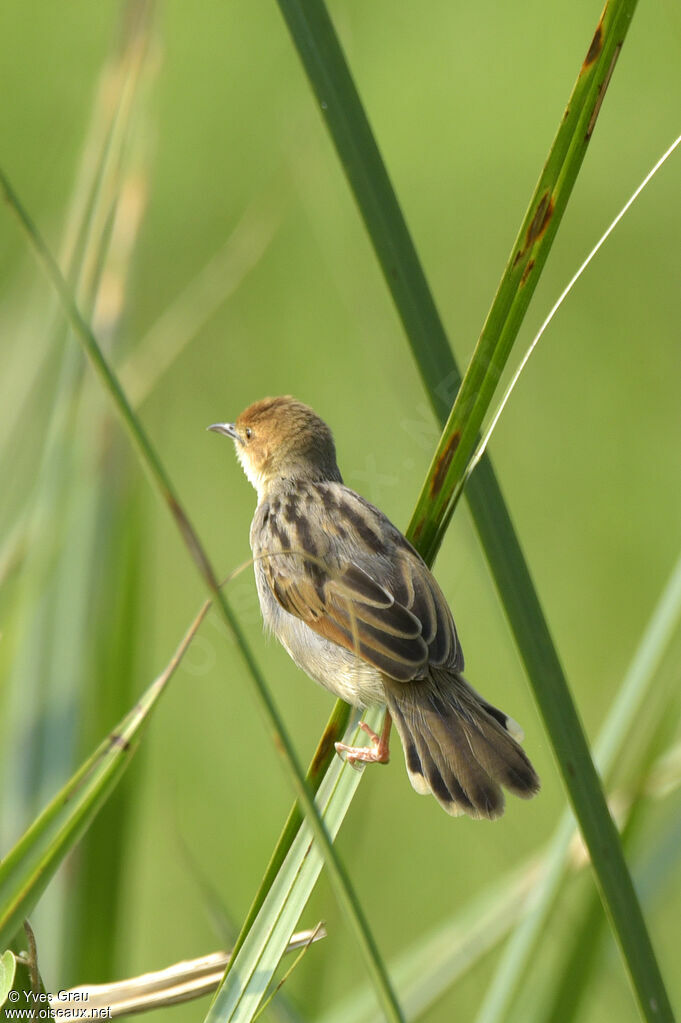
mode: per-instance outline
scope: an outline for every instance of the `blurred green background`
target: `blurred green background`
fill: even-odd
[[[255,498],[226,441],[204,431],[208,423],[234,418],[251,400],[290,392],[313,406],[333,427],[344,479],[405,528],[438,437],[427,400],[365,233],[277,6],[236,2],[159,3],[129,135],[121,153],[124,212],[101,228],[112,244],[92,316],[220,574],[248,559],[248,530]],[[205,594],[165,509],[150,489],[72,338],[59,336],[53,298],[8,211],[0,216],[0,419],[2,611],[3,852],[169,657]],[[588,732],[595,736],[680,547],[679,158],[676,154],[630,213],[561,310],[504,413],[490,450]],[[330,7],[460,364],[469,358],[531,192],[599,16],[599,3],[478,5],[351,0]],[[94,859],[72,858],[33,919],[45,982],[52,987],[122,977],[210,951],[228,941],[214,920],[216,899],[237,925],[248,908],[291,802],[291,793],[263,728],[236,650],[214,617],[208,620],[165,697],[115,806],[101,816]],[[460,504],[435,568],[455,613],[472,683],[521,722],[544,789],[529,805],[510,800],[505,818],[493,825],[447,818],[435,803],[412,793],[397,746],[391,767],[369,772],[338,841],[385,956],[396,954],[543,843],[564,808],[564,795],[464,502]],[[2,165],[55,250],[60,251],[99,113],[107,111],[110,61],[130,29],[120,2],[4,4],[0,52]],[[582,258],[679,129],[681,15],[672,1],[640,7],[614,75],[580,179],[521,336],[525,344]],[[312,753],[332,703],[263,634],[249,569],[227,589],[305,763]],[[308,953],[285,988],[308,1019],[363,982],[365,973],[323,877],[302,922],[325,920],[330,937]],[[665,872],[648,878],[644,905],[673,1001],[681,1001],[677,948],[681,839]],[[622,968],[609,937],[581,1020],[637,1018]],[[472,1018],[494,966],[492,954],[426,1015],[429,1021]],[[570,932],[574,903],[566,899],[543,945],[548,958]],[[653,809],[640,842],[644,852],[679,806]],[[95,918],[109,943],[107,977],[96,952]],[[203,1018],[201,1003],[172,1009],[177,1022]]]

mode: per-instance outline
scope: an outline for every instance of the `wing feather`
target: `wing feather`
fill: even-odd
[[[426,677],[429,665],[447,666],[460,671],[464,663],[450,610],[440,589],[421,557],[381,512],[339,483],[306,484],[304,494],[289,496],[287,518],[275,514],[269,506],[260,518],[257,530],[257,551],[270,589],[283,609],[301,619],[316,633],[352,651],[392,679],[405,682]],[[291,503],[297,496],[306,516],[290,513]],[[310,521],[311,506],[315,517]]]

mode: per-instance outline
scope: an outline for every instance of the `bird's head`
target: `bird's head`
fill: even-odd
[[[237,456],[249,480],[258,492],[259,500],[279,480],[341,480],[336,461],[336,454],[332,433],[326,424],[312,409],[290,396],[260,399],[243,411],[234,423],[216,423],[207,428],[234,439]]]

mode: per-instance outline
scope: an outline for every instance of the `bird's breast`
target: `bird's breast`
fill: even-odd
[[[338,697],[355,706],[362,707],[385,703],[385,695],[381,675],[375,668],[344,648],[317,634],[301,620],[281,607],[270,588],[262,559],[257,558],[254,565],[256,582],[264,626],[273,633],[295,662],[308,676]]]

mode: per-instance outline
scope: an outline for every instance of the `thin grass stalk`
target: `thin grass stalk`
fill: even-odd
[[[532,890],[544,871],[541,855],[527,860],[493,881],[451,916],[428,931],[418,934],[407,948],[403,949],[391,963],[391,971],[408,1021],[419,1019],[459,981],[502,941],[527,911]],[[372,990],[365,984],[358,988],[354,986],[348,994],[325,1011],[315,1023],[374,1023],[376,1016],[376,1003]]]
[[[643,706],[648,698],[661,663],[679,626],[681,615],[681,559],[680,555],[645,628],[617,696],[594,746],[596,762],[606,785],[611,776],[627,736],[636,726]],[[526,976],[544,932],[566,871],[570,845],[575,833],[575,821],[569,810],[563,817],[551,841],[547,872],[536,891],[531,911],[515,931],[488,987],[476,1023],[500,1023],[507,1018],[511,1004]]]
[[[671,1007],[614,824],[610,816],[581,725],[528,568],[488,458],[484,457],[467,490],[470,507],[573,805],[588,846],[604,904],[619,943],[641,1012],[647,1020],[672,1019]],[[613,0],[603,12],[555,141],[513,249],[473,361],[468,384],[443,435],[409,533],[427,560],[432,560],[448,522],[449,501],[455,491],[457,476],[462,479],[493,391],[518,330],[578,172],[637,1]],[[400,315],[436,413],[442,415],[442,394],[460,381],[439,316],[340,45],[322,0],[277,0],[317,98]]]
[[[610,815],[579,717],[570,696],[565,677],[520,549],[514,550],[512,546],[513,533],[509,523],[490,518],[488,528],[513,556],[514,563],[504,565],[508,570],[505,591],[514,599],[505,607],[515,635],[524,637],[521,652],[576,816],[590,854],[602,899],[615,933],[644,1018],[672,1020],[673,1015],[641,909],[623,854],[616,826]]]
[[[234,946],[231,961],[226,965],[225,980],[262,906],[276,876],[305,818],[297,801],[291,810],[269,862],[262,880],[244,921]],[[311,792],[316,793],[335,754],[335,742],[341,739],[347,727],[351,711],[350,705],[338,699],[334,706],[319,743],[307,771],[305,778]]]
[[[436,451],[416,509],[415,528],[426,551],[435,553],[441,543],[478,440],[479,431],[549,254],[587,151],[604,98],[638,0],[614,0],[606,5],[579,73],[527,210],[511,249],[507,264]]]
[[[51,765],[58,764],[57,750],[68,773],[126,711],[132,701],[134,633],[131,629],[117,644],[118,615],[103,615],[99,620],[108,624],[94,633],[87,627],[93,607],[117,593],[119,573],[130,567],[131,547],[115,555],[112,535],[103,543],[103,518],[130,493],[123,486],[105,502],[101,498],[111,485],[109,467],[98,456],[109,413],[86,376],[83,357],[75,347],[65,349],[64,357],[77,363],[77,374],[69,400],[73,410],[62,439],[62,450],[71,463],[58,463],[57,474],[65,508],[61,519],[80,524],[69,549],[64,547],[54,579],[53,645],[46,677],[49,693],[42,705],[53,708],[43,742]],[[125,210],[126,168],[135,157],[140,131],[138,115],[149,88],[153,2],[126,2],[122,14],[128,31],[116,34],[115,49],[102,68],[93,113],[92,136],[102,137],[101,125],[106,125],[100,158],[92,159],[92,139],[86,140],[82,164],[94,166],[97,179],[81,183],[88,197],[84,208],[87,220],[77,227],[68,223],[66,233],[77,236],[72,284],[81,306],[90,312],[98,307],[105,273],[111,274],[116,262],[121,209]],[[126,784],[119,786],[76,853],[75,870],[59,875],[36,912],[47,955],[46,967],[65,977],[103,978],[113,975],[121,878],[126,864],[123,853],[129,797]],[[106,575],[111,585],[103,588],[92,573],[93,551],[104,551],[115,569]],[[92,669],[97,652],[106,653],[104,673]],[[84,707],[85,715],[64,714],[64,707]],[[56,330],[65,336],[69,328],[61,314]],[[101,877],[103,868],[108,884],[91,883],[93,874]],[[128,531],[135,526],[130,513],[121,519]],[[137,234],[132,226],[125,236],[132,245]],[[114,686],[101,685],[109,671]],[[86,485],[73,486],[73,480],[89,480]],[[62,719],[72,723],[66,732],[61,723]],[[89,683],[96,676],[100,684],[93,688]],[[62,679],[68,687],[54,687]]]
[[[97,684],[84,687],[81,697],[82,717],[80,749],[89,750],[134,701],[136,676],[146,673],[145,657],[141,656],[139,618],[141,580],[142,524],[140,517],[139,477],[130,481],[131,461],[118,458],[124,440],[116,433],[111,438],[113,451],[107,452],[99,489],[99,507],[95,509],[97,533],[98,566],[107,586],[91,585],[89,619],[106,625],[92,632],[89,659],[92,669],[88,680]],[[93,983],[117,975],[121,945],[119,928],[124,902],[121,889],[129,874],[129,839],[135,802],[135,778],[124,777],[74,852],[69,877],[68,912],[62,922],[65,954],[62,974],[65,984],[83,976]]]
[[[47,351],[60,359],[57,388],[51,388],[48,437],[31,492],[26,498],[25,527],[27,558],[18,596],[22,603],[24,625],[10,677],[9,708],[4,756],[16,783],[3,804],[2,817],[8,839],[20,832],[52,791],[55,777],[68,777],[78,762],[78,717],[68,710],[78,705],[89,674],[87,652],[90,636],[87,626],[94,534],[95,490],[82,471],[96,436],[91,419],[85,432],[78,430],[78,414],[82,409],[84,360],[76,348],[64,347],[70,329],[56,301],[50,304]],[[89,309],[98,287],[104,254],[108,250],[111,209],[117,198],[121,163],[146,51],[138,36],[117,46],[116,60],[107,61],[95,99],[61,245],[63,270],[79,300]],[[64,972],[64,958],[82,944],[90,951],[95,944],[92,928],[72,930],[78,941],[67,940],[67,928],[72,922],[74,875],[59,874],[35,912],[50,971]],[[111,935],[112,916],[105,914],[98,919],[109,923],[98,931]],[[126,703],[105,723],[108,728],[128,709]],[[115,902],[115,878],[102,891]],[[138,12],[148,11],[149,3],[137,3]],[[16,422],[25,424],[35,410],[27,416],[18,416]],[[95,742],[105,729],[94,729]]]
[[[326,862],[331,882],[352,929],[388,1020],[402,1021],[403,1017],[362,907],[315,804],[291,741],[262,674],[234,613],[219,585],[216,574],[199,538],[181,504],[165,468],[137,417],[89,326],[80,313],[72,293],[47,245],[16,195],[4,172],[0,169],[0,186],[10,207],[16,215],[36,257],[56,291],[71,326],[114,406],[153,485],[169,508],[191,557],[213,598],[217,609],[234,638],[253,685],[275,746],[280,753],[290,779]]]
[[[142,649],[137,643],[140,577],[139,558],[142,547],[139,493],[140,481],[124,439],[112,426],[110,406],[102,401],[98,384],[87,377],[75,432],[84,472],[95,473],[96,503],[91,509],[98,574],[85,573],[90,620],[104,624],[88,633],[87,654],[97,686],[85,685],[77,703],[83,708],[80,750],[87,751],[115,720],[119,720],[132,701],[135,673]],[[124,86],[131,62],[136,68],[134,87],[125,106],[125,120],[117,134],[116,166],[100,218],[101,241],[86,252],[90,279],[87,306],[112,355],[116,348],[127,289],[128,274],[144,208],[146,117],[155,68],[153,2],[128,1],[121,14],[125,30],[115,56],[104,68],[102,82]],[[120,887],[126,872],[126,854],[133,792],[127,777],[118,787],[76,851],[69,902],[63,945],[67,956],[63,974],[65,978],[87,977],[93,982],[117,975],[118,927],[122,902]],[[117,301],[101,301],[114,281]],[[109,582],[102,588],[100,576]]]
[[[574,930],[565,937],[559,963],[555,965],[552,975],[540,979],[548,989],[535,1005],[535,1010],[528,1014],[525,1006],[519,1009],[524,1023],[569,1023],[578,1016],[580,1008],[589,994],[590,986],[597,976],[604,951],[604,940],[607,934],[604,918],[596,889],[591,885],[589,892],[585,893]],[[632,823],[631,816],[622,829],[622,844],[629,849]]]
[[[111,66],[101,76],[97,95],[93,103],[82,155],[66,217],[58,262],[80,303],[92,273],[88,252],[100,247],[102,208],[109,205],[112,179],[117,178],[117,170],[145,56],[144,48],[137,47],[119,56],[121,65],[113,81]],[[4,477],[13,471],[27,420],[34,420],[44,406],[51,407],[52,419],[59,414],[60,405],[72,401],[72,388],[66,386],[63,366],[58,370],[50,361],[63,350],[69,326],[62,318],[57,300],[49,313],[49,326],[46,333],[50,340],[45,356],[36,363],[34,374],[11,428],[0,437],[0,475]],[[154,0],[135,4],[139,32]],[[70,350],[62,361],[72,360],[75,367],[80,368],[81,359]],[[50,382],[48,403],[41,388]],[[62,385],[54,389],[55,372]]]
[[[85,148],[66,223],[59,261],[64,270],[65,276],[74,291],[79,293],[86,251],[90,239],[104,180],[110,171],[111,151],[118,136],[120,122],[125,105],[122,94],[103,132],[100,127],[101,111],[98,104],[94,103],[92,123],[87,133]],[[36,365],[34,379],[26,394],[24,405],[15,419],[13,427],[0,438],[0,465],[4,476],[9,473],[23,434],[27,417],[33,414],[35,403],[42,398],[40,386],[44,380],[54,383],[55,368],[45,359]],[[68,326],[61,318],[58,303],[50,315],[51,323],[47,333],[51,338],[51,349],[61,351],[65,342]],[[62,394],[63,387],[57,387],[54,402],[56,410],[59,402],[70,400]],[[56,314],[59,322],[53,323]]]
[[[573,851],[576,827],[572,814],[567,812],[542,857],[485,890],[439,930],[447,934],[448,967],[454,975],[457,944],[451,935],[464,934],[463,958],[467,968],[477,962],[470,945],[484,941],[484,950],[503,937],[506,929],[515,928],[490,984],[476,1023],[501,1023],[511,1018],[512,1005],[540,952],[539,946],[547,932],[549,914],[556,906],[560,889],[575,866]],[[680,555],[641,636],[614,703],[595,743],[596,762],[607,786],[621,761],[632,733],[640,733],[644,707],[648,705],[658,687],[660,670],[681,627],[681,559]],[[419,985],[431,995],[422,1005],[429,1008],[437,993],[444,993],[442,984],[438,989],[437,954],[426,936],[394,962],[391,969],[408,1019],[413,1019],[413,987]],[[326,1012],[320,1023],[338,1023],[345,1018],[361,1021],[371,1018],[375,1004],[370,990],[361,989]],[[651,765],[660,741],[651,746],[638,773],[645,776],[638,793],[667,795],[670,781],[660,766],[669,761],[669,753]],[[678,696],[673,686],[656,709],[650,728],[659,729],[665,722],[672,726],[678,721]],[[625,825],[625,831],[633,826],[640,800],[627,798],[632,808]],[[504,907],[518,898],[520,902],[513,918],[509,920]],[[403,976],[408,969],[417,979],[417,985],[403,986]],[[578,934],[592,935],[592,926],[580,919]],[[596,924],[601,930],[604,919],[599,903],[596,899]],[[658,882],[665,871],[658,866],[653,872]],[[584,947],[583,938],[575,938],[574,945]],[[564,972],[566,980],[573,975],[567,966]],[[591,921],[593,899],[587,911]],[[582,857],[578,866],[587,866]],[[667,861],[666,874],[672,867]]]
[[[78,1000],[82,1020],[95,1020],[105,1018],[119,1018],[189,1001],[203,997],[216,989],[234,952],[215,952],[189,960],[184,960],[167,967],[123,980],[104,984],[80,984],[74,988],[63,992],[65,1002]],[[309,948],[311,943],[321,940],[327,935],[320,923],[316,928],[293,935],[286,952],[300,951]],[[0,1006],[3,991],[0,986]]]
[[[5,740],[4,758],[12,762],[13,772],[30,770],[39,779],[39,765],[53,738],[48,729],[45,735],[22,721],[22,708],[33,705],[41,707],[41,727],[48,720],[56,699],[50,689],[50,680],[59,675],[37,662],[40,655],[54,668],[55,656],[48,652],[56,636],[65,651],[65,630],[52,624],[60,609],[70,608],[65,627],[75,637],[77,616],[73,611],[78,604],[81,588],[68,558],[63,559],[63,571],[56,570],[57,552],[53,537],[63,534],[66,504],[77,500],[77,494],[63,482],[74,474],[67,469],[82,452],[82,440],[76,434],[77,403],[81,394],[83,360],[76,350],[64,349],[69,324],[55,318],[56,310],[50,310],[50,349],[60,355],[56,389],[49,397],[51,408],[46,444],[29,501],[31,511],[24,516],[23,540],[28,558],[23,597],[34,618],[13,669],[10,697],[16,712],[9,711],[14,723]],[[87,271],[88,251],[106,247],[101,228],[106,219],[101,207],[109,208],[133,102],[136,93],[144,50],[122,53],[114,90],[101,89],[94,110],[64,236],[62,261],[70,286],[84,302],[97,283]],[[25,823],[10,797],[3,806],[3,825],[10,834]],[[71,769],[71,745],[61,731],[50,770],[60,763]],[[11,459],[16,460],[17,437],[10,431],[9,446],[2,447],[5,475],[11,474]],[[74,689],[84,670],[81,657],[62,676],[72,680]],[[55,588],[73,584],[67,600],[63,590],[55,595]],[[16,419],[20,425],[33,416],[33,409]],[[104,76],[111,86],[111,70]],[[36,792],[38,805],[43,793]]]
[[[645,189],[667,161],[681,144],[681,135],[679,135],[656,162],[636,188],[584,259],[554,302],[539,329],[526,349],[493,415],[485,427],[484,433],[467,465],[463,478],[457,483],[456,494],[452,499],[454,504],[487,447],[500,418],[512,394],[537,346],[571,292],[600,250]]]
[[[232,1023],[251,1023],[280,962],[287,943],[297,924],[308,898],[316,883],[324,863],[309,824],[305,821],[293,840],[291,847],[266,896],[262,909],[247,935],[241,950],[234,959],[232,974],[221,987],[206,1017],[206,1023],[225,1021]],[[335,837],[342,824],[363,775],[336,755],[320,786],[316,799],[331,835]],[[359,711],[354,711],[346,734],[349,742],[357,742]],[[380,724],[380,708],[372,708],[366,715],[367,723],[376,730]]]
[[[10,942],[36,904],[65,856],[77,843],[119,781],[137,747],[152,710],[167,686],[210,606],[208,600],[200,610],[165,669],[146,690],[113,731],[104,739],[42,811],[11,850],[0,862],[0,948]]]
[[[587,894],[578,924],[564,943],[554,975],[546,980],[547,996],[540,1010],[526,1023],[570,1023],[579,1017],[580,1009],[588,995],[590,983],[596,978],[600,961],[603,954],[604,921],[599,909],[597,893],[592,888]],[[622,843],[626,850],[631,849],[638,835],[644,830],[650,805],[645,796],[648,780],[660,754],[666,747],[678,720],[679,701],[675,690],[659,709],[654,727],[645,744],[634,785],[629,786],[625,796],[628,807],[622,829]]]

